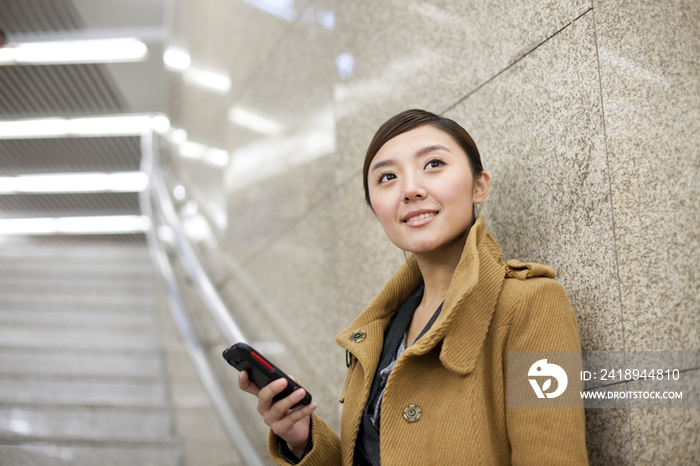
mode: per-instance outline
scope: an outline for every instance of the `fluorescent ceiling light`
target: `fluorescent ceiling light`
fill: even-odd
[[[228,117],[232,122],[250,129],[261,133],[275,136],[281,134],[284,128],[282,124],[259,111],[244,107],[239,105],[240,106],[233,107],[229,110]]]
[[[231,154],[231,161],[225,169],[224,178],[225,187],[228,194],[238,192],[249,186],[267,179],[273,178],[312,161],[336,152],[335,119],[333,106],[326,106],[308,117],[304,126],[297,128],[292,132],[276,138],[262,138],[246,146],[234,150]]]
[[[323,27],[328,30],[333,31],[336,23],[335,14],[333,10],[324,9],[317,12],[317,17],[318,23]]]
[[[130,215],[119,216],[73,217],[0,219],[0,235],[40,235],[63,234],[119,234],[142,233],[148,231],[151,225],[150,219],[146,216]]]
[[[152,129],[162,133],[168,131],[170,124],[168,118],[162,115],[155,116],[143,115],[117,115],[88,118],[65,119],[61,118],[19,120],[11,121],[0,121],[0,139],[70,137],[119,136],[139,135]]]
[[[231,84],[231,78],[222,73],[200,69],[195,67],[191,67],[186,69],[183,76],[185,81],[219,93],[225,94],[230,90]]]
[[[183,71],[190,67],[191,62],[191,58],[189,54],[184,50],[178,48],[172,47],[167,47],[163,55],[163,60],[166,68],[175,71]]]
[[[230,161],[230,153],[222,149],[208,147],[204,145],[192,142],[184,142],[178,146],[178,152],[182,157],[200,160],[217,167],[226,167]]]
[[[51,118],[49,119],[39,119],[8,121],[0,121],[0,139],[25,138],[50,137],[64,136],[69,133],[69,120],[58,118]]]
[[[294,8],[294,0],[243,0],[247,3],[259,9],[290,22],[295,20],[297,16],[297,13]]]
[[[191,241],[196,243],[210,241],[214,239],[214,235],[210,226],[205,217],[200,214],[194,216],[189,218],[183,219],[182,226],[185,234]]]
[[[69,120],[70,125],[69,129],[69,133],[80,136],[117,135],[140,134],[146,132],[151,128],[153,118],[143,115],[141,116],[122,116],[91,118],[81,118]]]
[[[141,192],[148,186],[148,178],[146,174],[141,172],[122,172],[120,173],[89,173],[55,174],[23,175],[15,177],[0,177],[0,194],[37,193],[68,193],[91,192]]]
[[[204,145],[192,142],[184,142],[179,146],[178,151],[181,156],[188,158],[201,158],[201,155],[205,152],[206,148]]]
[[[167,132],[166,137],[173,143],[178,145],[186,142],[188,137],[186,130],[178,128],[170,128],[170,131]]]
[[[151,125],[154,131],[160,134],[164,134],[168,132],[170,128],[170,121],[167,116],[162,115],[158,115],[153,117],[152,116]]]
[[[176,200],[181,201],[185,199],[186,195],[186,190],[183,185],[179,184],[174,187],[173,192],[173,196],[174,196]]]
[[[174,47],[168,47],[163,54],[163,59],[165,67],[170,70],[183,73],[183,77],[186,82],[220,93],[227,94],[231,87],[231,80],[229,76],[222,72],[214,71],[201,68],[195,66],[191,66],[192,62],[190,55],[187,51]]]
[[[114,39],[76,40],[45,42],[28,42],[2,47],[0,55],[0,65],[45,64],[69,64],[92,63],[130,62],[146,60],[149,50],[144,42],[132,38]]]

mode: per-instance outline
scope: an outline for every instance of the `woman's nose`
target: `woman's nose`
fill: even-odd
[[[424,199],[427,195],[427,191],[424,186],[420,181],[419,177],[409,177],[404,178],[405,183],[404,186],[403,198],[404,202],[409,202],[418,199]]]

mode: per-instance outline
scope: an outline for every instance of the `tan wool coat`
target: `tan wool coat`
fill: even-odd
[[[508,351],[581,351],[576,320],[568,298],[549,267],[515,261],[503,262],[501,250],[484,226],[483,218],[479,217],[470,232],[439,317],[427,333],[403,353],[394,366],[385,389],[381,408],[380,451],[382,466],[431,465],[588,465],[583,408],[552,409],[506,408]],[[358,430],[382,349],[384,330],[402,302],[421,284],[422,278],[415,259],[412,255],[390,279],[381,291],[347,329],[336,336],[337,343],[352,355],[341,397],[343,404],[340,439],[320,417],[312,415],[312,450],[299,464],[306,466],[351,466]],[[279,466],[288,464],[279,455],[276,436],[271,433],[268,448],[271,457]],[[420,417],[416,419],[412,406],[420,408]]]

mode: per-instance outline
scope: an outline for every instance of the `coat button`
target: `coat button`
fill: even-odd
[[[419,406],[414,405],[410,405],[405,408],[403,415],[404,419],[410,423],[416,422],[420,419],[421,415],[421,410]]]
[[[353,332],[350,337],[350,339],[354,342],[360,342],[364,340],[366,336],[365,332],[361,330],[360,330]]]

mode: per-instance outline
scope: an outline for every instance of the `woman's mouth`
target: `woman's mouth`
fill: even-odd
[[[436,212],[431,212],[433,213],[426,213],[415,216],[412,217],[406,220],[406,222],[412,222],[410,221],[420,220],[426,218],[431,217],[437,214]]]
[[[431,218],[437,215],[437,212],[427,212],[412,216],[402,221],[406,224],[409,224],[413,226],[418,226],[429,222]]]

